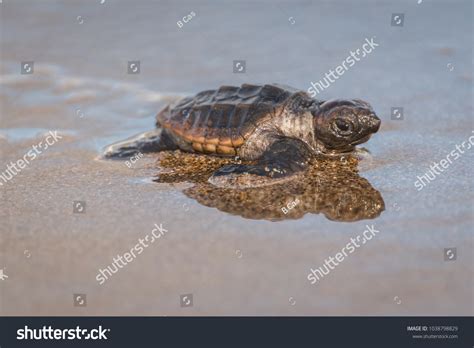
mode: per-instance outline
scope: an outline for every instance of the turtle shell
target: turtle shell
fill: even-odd
[[[188,97],[181,100],[174,106],[168,106],[157,115],[157,126],[165,128],[173,134],[191,145],[195,151],[205,153],[213,153],[223,155],[236,155],[238,149],[263,122],[277,113],[289,97],[298,91],[292,88],[273,84],[261,85],[244,84],[240,87],[223,86],[216,90],[209,90],[201,92],[192,97]]]

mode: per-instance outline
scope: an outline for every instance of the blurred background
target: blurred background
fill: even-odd
[[[0,281],[0,315],[473,315],[473,239],[472,150],[466,152],[424,189],[416,191],[415,180],[473,134],[472,77],[473,1],[173,1],[140,0],[44,1],[4,0],[0,2],[0,106],[0,172],[20,158],[50,130],[56,130],[64,137],[0,188],[0,267],[9,278]],[[151,181],[158,171],[155,155],[147,155],[129,168],[121,161],[99,160],[102,146],[154,127],[154,115],[170,101],[207,89],[246,83],[281,83],[305,90],[363,45],[371,37],[380,45],[352,67],[316,98],[359,98],[368,101],[382,120],[382,129],[364,146],[370,153],[359,162],[360,175],[379,191],[385,202],[385,211],[376,219],[349,223],[328,220],[322,213],[276,222],[245,218],[205,206],[182,194],[189,184],[158,184]],[[98,271],[135,245],[138,238],[151,232],[155,223],[162,223],[169,234],[100,286],[95,278]],[[364,230],[367,223],[381,231],[376,238],[353,254],[314,286],[305,279],[311,267],[318,267]],[[193,306],[183,306],[182,295],[193,294]],[[76,302],[77,293],[87,301]],[[237,61],[245,68],[235,71]]]

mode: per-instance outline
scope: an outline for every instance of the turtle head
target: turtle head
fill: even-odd
[[[314,117],[315,137],[318,142],[322,144],[324,152],[348,152],[353,150],[356,145],[363,143],[369,140],[370,136],[378,131],[381,122],[369,104],[359,99],[345,100],[338,99],[326,101],[318,105],[318,107],[312,111]]]

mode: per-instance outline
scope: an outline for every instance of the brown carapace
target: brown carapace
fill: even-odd
[[[198,93],[195,97],[185,98],[175,106],[168,106],[157,115],[157,126],[162,127],[177,137],[181,137],[185,142],[189,143],[195,152],[234,156],[238,155],[238,150],[266,118],[271,118],[280,112],[286,100],[296,91],[274,85],[268,85],[260,86],[245,84],[240,87],[226,86],[221,87],[217,90],[209,90]]]

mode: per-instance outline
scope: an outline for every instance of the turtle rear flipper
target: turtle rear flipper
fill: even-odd
[[[108,146],[104,149],[103,156],[106,158],[127,158],[139,153],[160,152],[158,151],[174,150],[178,148],[171,137],[167,133],[166,131],[160,128],[150,131],[138,134],[127,139]]]
[[[234,164],[225,166],[216,171],[209,179],[210,183],[216,186],[226,188],[245,188],[269,185],[290,179],[302,173],[307,168],[311,153],[307,146],[300,140],[288,138],[284,138],[274,142],[262,155],[255,164],[249,165],[242,164],[238,165]]]

